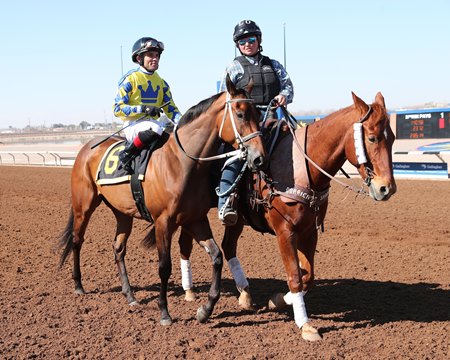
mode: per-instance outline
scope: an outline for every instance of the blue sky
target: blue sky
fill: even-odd
[[[25,1],[17,0],[0,6],[2,14],[0,60],[2,83],[0,94],[3,103],[0,118],[0,128],[62,124],[109,122],[113,119],[112,105],[121,73],[135,67],[130,58],[132,44],[141,36],[152,36],[164,42],[166,47],[160,63],[159,74],[170,84],[175,102],[182,112],[216,92],[216,82],[235,55],[232,33],[236,23],[244,19],[253,19],[262,29],[264,54],[284,63],[283,33],[286,33],[286,68],[293,81],[295,92],[294,101],[288,108],[292,113],[310,111],[322,113],[352,104],[351,90],[368,103],[373,100],[377,91],[382,91],[389,109],[431,102],[450,102],[450,0],[380,0],[376,1],[342,0],[305,1],[301,0],[269,1],[150,1],[128,2],[111,0],[107,1]]]

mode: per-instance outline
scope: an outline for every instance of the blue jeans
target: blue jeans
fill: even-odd
[[[230,189],[233,184],[238,176],[245,162],[242,160],[238,160],[226,166],[222,173],[219,185],[219,193],[221,194],[225,192]],[[230,194],[228,194],[223,196],[219,196],[218,201],[218,210],[220,210],[225,203],[228,198]]]

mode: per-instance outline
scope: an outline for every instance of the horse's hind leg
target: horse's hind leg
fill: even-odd
[[[90,218],[92,214],[101,202],[101,198],[96,193],[95,189],[90,187],[82,189],[78,189],[75,187],[72,188],[72,203],[74,219],[73,222],[73,242],[72,246],[73,258],[73,264],[72,277],[75,283],[75,294],[85,294],[81,279],[80,258],[81,247],[84,241],[84,237]],[[85,180],[76,179],[76,181],[72,177],[72,183],[83,183]]]
[[[187,232],[182,227],[179,239],[180,255],[181,259],[180,260],[182,286],[185,293],[185,300],[190,302],[196,300],[196,295],[193,289],[192,274],[192,270],[190,261],[190,257],[192,252],[193,246],[193,237]]]
[[[138,303],[131,289],[129,281],[125,264],[125,260],[127,241],[132,230],[133,218],[129,216],[125,215],[114,209],[112,209],[116,218],[117,224],[115,239],[113,246],[114,255],[122,287],[122,292],[125,296],[129,305],[137,305]]]

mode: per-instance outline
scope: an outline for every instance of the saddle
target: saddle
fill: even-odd
[[[139,212],[144,219],[151,223],[154,222],[149,212],[144,200],[144,195],[141,182],[145,179],[145,174],[152,152],[163,146],[168,139],[170,135],[164,132],[159,140],[148,147],[141,150],[140,154],[132,161],[132,174],[128,173],[120,164],[118,154],[126,147],[126,140],[120,140],[112,144],[105,152],[98,168],[96,182],[99,185],[107,185],[130,182],[131,191]]]

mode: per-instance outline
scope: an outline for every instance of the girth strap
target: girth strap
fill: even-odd
[[[135,173],[131,175],[131,179],[130,182],[132,194],[139,212],[143,218],[152,224],[154,223],[154,221],[149,212],[145,204],[145,200],[141,183],[141,181],[139,178],[139,174]]]
[[[309,206],[313,208],[317,211],[321,205],[327,201],[329,194],[329,188],[322,191],[315,191],[311,189],[303,187],[299,185],[294,185],[293,187],[285,186],[279,183],[273,183],[275,189],[274,194],[281,196],[284,202],[299,202]],[[288,199],[283,199],[283,197],[286,198]]]

